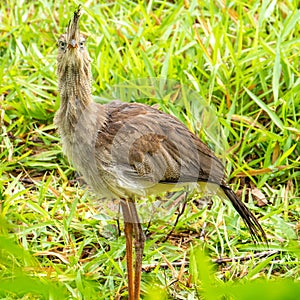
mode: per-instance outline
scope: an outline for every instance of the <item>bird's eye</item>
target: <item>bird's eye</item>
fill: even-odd
[[[59,47],[61,50],[65,50],[66,48],[66,42],[64,41],[59,41]]]
[[[81,40],[83,41],[80,41],[79,45],[81,50],[82,49],[83,49],[85,44],[85,40]]]

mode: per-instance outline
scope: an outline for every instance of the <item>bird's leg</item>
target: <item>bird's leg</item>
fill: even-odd
[[[124,219],[126,240],[127,265],[128,273],[128,280],[129,300],[140,300],[140,287],[142,268],[142,262],[144,247],[145,238],[136,208],[135,203],[131,201],[122,200],[121,202]],[[135,263],[134,282],[133,279],[133,272],[132,249],[132,233],[134,233],[135,241],[134,240],[136,258],[135,259]]]
[[[129,300],[135,300],[134,293],[133,269],[133,260],[132,241],[133,227],[133,223],[129,221],[132,219],[129,208],[128,203],[122,200],[121,203],[124,219],[124,229],[126,241],[126,258],[128,278],[128,290]]]
[[[134,289],[135,293],[135,299],[140,299],[140,286],[141,280],[142,266],[143,254],[144,250],[145,236],[140,222],[138,216],[135,205],[134,205],[132,213],[135,215],[135,220],[138,221],[133,224],[133,229],[135,237],[135,250],[136,254],[135,267],[135,277],[134,279],[135,285]]]

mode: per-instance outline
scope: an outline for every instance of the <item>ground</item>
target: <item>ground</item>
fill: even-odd
[[[81,23],[82,32],[88,36],[87,43],[92,59],[93,89],[95,100],[102,103],[116,97],[123,100],[147,103],[176,116],[210,146],[225,163],[230,185],[258,218],[268,236],[268,244],[254,244],[242,221],[229,203],[215,196],[198,193],[191,195],[183,212],[181,204],[150,218],[143,225],[147,235],[142,282],[142,299],[222,299],[251,299],[255,297],[263,299],[295,299],[299,293],[299,194],[300,110],[299,51],[300,47],[299,24],[300,13],[298,1],[249,1],[245,3],[234,1],[188,1],[164,1],[135,2],[127,1],[87,1]],[[1,82],[0,89],[1,157],[0,176],[0,291],[1,299],[126,299],[125,241],[122,232],[123,225],[117,214],[105,209],[108,205],[90,191],[62,154],[60,140],[53,123],[54,115],[59,106],[56,71],[57,38],[64,30],[77,5],[62,1],[21,2],[12,0],[1,3],[0,64]],[[124,98],[120,84],[132,84],[141,79],[165,78],[174,92],[158,96]],[[160,195],[160,199],[173,203],[185,196],[179,191],[165,195]],[[187,87],[188,97],[179,97],[174,93],[176,84]],[[176,227],[171,231],[178,213],[182,213]],[[204,108],[209,108],[206,114],[198,114]],[[153,197],[144,201],[153,202]]]

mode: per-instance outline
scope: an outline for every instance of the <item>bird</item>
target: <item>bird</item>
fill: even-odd
[[[124,220],[124,229],[126,245],[126,258],[128,285],[128,300],[140,300],[140,288],[145,238],[137,210],[136,203],[140,197],[170,190],[175,186],[186,186],[194,184],[205,184],[216,189],[221,197],[229,199],[249,230],[252,237],[257,240],[266,241],[266,235],[264,230],[257,219],[237,196],[227,183],[223,164],[215,155],[211,149],[175,117],[146,104],[114,100],[105,104],[100,104],[93,101],[92,86],[91,59],[86,44],[86,37],[80,33],[79,20],[83,9],[79,6],[68,24],[66,32],[59,37],[58,41],[57,68],[58,86],[60,97],[60,106],[55,115],[54,122],[58,129],[63,151],[75,168],[92,188],[106,199],[119,199]],[[135,249],[135,263],[133,259],[133,245]]]

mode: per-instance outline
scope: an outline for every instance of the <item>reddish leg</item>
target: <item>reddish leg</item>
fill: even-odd
[[[143,254],[144,248],[145,236],[140,223],[134,223],[134,228],[133,226],[135,238],[135,250],[136,254],[135,267],[135,277],[134,279],[135,285],[134,289],[135,293],[135,299],[138,300],[140,299],[140,286],[141,280],[142,266]]]
[[[128,219],[129,213],[127,203],[120,202],[122,203],[122,207],[124,218],[124,229],[126,241],[126,256],[128,284],[128,293],[129,297],[128,300],[135,300],[134,293],[133,269],[133,252],[132,248],[133,242],[132,244],[133,224],[125,221]]]
[[[127,269],[128,271],[128,280],[129,300],[140,300],[140,287],[142,268],[142,263],[144,247],[145,237],[139,219],[136,208],[135,203],[133,202],[122,200],[121,202],[124,219],[126,240]],[[135,263],[134,282],[133,279],[133,271],[132,248],[132,233],[134,233],[135,241],[135,248],[136,256]]]

